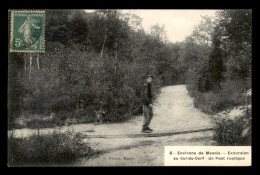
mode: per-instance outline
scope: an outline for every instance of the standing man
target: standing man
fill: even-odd
[[[152,105],[152,96],[151,85],[153,78],[152,74],[147,76],[147,81],[144,85],[143,94],[143,106],[144,122],[142,128],[142,132],[145,133],[151,133],[153,130],[148,127],[153,116]]]

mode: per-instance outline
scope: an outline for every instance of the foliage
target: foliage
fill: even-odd
[[[252,10],[227,10],[221,11],[218,15],[218,20],[216,21],[219,30],[221,34],[221,46],[225,60],[226,69],[227,69],[225,76],[230,79],[246,79],[251,77],[251,67],[252,61],[251,63],[252,49]]]
[[[216,126],[214,129],[214,135],[213,137],[219,145],[224,146],[246,146],[251,145],[251,133],[250,133],[247,135],[243,136],[243,130],[247,128],[248,126],[251,130],[251,110],[248,111],[250,112],[245,111],[245,113],[243,115],[236,119],[232,120],[227,118],[221,119],[220,120],[216,122]]]
[[[243,93],[247,90],[251,88],[251,39],[251,22],[252,18],[251,14],[251,10],[222,10],[217,13],[215,20],[213,20],[207,17],[198,25],[190,36],[186,40],[180,56],[181,59],[186,61],[184,66],[187,70],[185,78],[186,77],[188,84],[188,89],[191,96],[194,97],[194,103],[196,107],[209,114],[215,114],[220,111],[239,105],[245,105],[245,102]]]
[[[10,119],[9,123],[14,123],[18,117],[25,114],[29,116],[36,114],[48,116],[54,112],[55,118],[49,121],[44,121],[40,118],[29,121],[27,127],[33,128],[42,127],[50,127],[67,123],[93,122],[97,111],[103,108],[105,112],[104,116],[104,122],[114,122],[127,119],[133,111],[137,111],[141,104],[142,89],[145,82],[147,74],[155,74],[155,79],[153,89],[155,96],[162,85],[171,84],[177,79],[178,72],[174,69],[171,50],[160,37],[155,37],[145,33],[143,29],[140,29],[140,18],[131,15],[125,16],[121,14],[119,10],[98,10],[92,14],[87,14],[82,11],[67,10],[61,11],[57,10],[46,10],[46,34],[45,53],[39,55],[39,63],[37,63],[37,55],[31,54],[32,58],[32,62],[30,67],[30,55],[25,53],[18,56],[14,54],[10,56],[14,64],[10,64],[10,83],[9,94],[13,94],[15,88],[21,92],[12,98],[20,99],[16,101],[10,97],[9,102],[11,106],[10,111],[14,112],[15,104],[18,112],[14,117]],[[160,28],[155,28],[154,32],[164,36],[165,31]],[[17,70],[15,66],[20,67]],[[19,60],[19,64],[15,63]]]
[[[29,127],[43,127],[52,126],[51,122],[55,125],[61,125],[68,123],[93,122],[97,111],[103,108],[105,112],[104,116],[104,122],[115,122],[129,118],[133,112],[140,108],[143,85],[147,74],[155,74],[155,79],[153,87],[154,94],[158,94],[160,86],[172,85],[180,83],[187,83],[189,92],[194,98],[195,106],[209,113],[215,113],[221,110],[237,105],[244,104],[241,94],[249,88],[251,73],[251,55],[252,41],[251,10],[220,10],[215,19],[205,16],[199,25],[195,27],[193,32],[184,42],[176,43],[167,42],[165,27],[158,24],[151,27],[150,33],[146,33],[140,25],[142,19],[135,15],[123,14],[118,10],[106,10],[102,9],[88,15],[82,10],[46,10],[46,42],[45,53],[39,55],[39,69],[36,61],[37,55],[32,54],[33,58],[32,64],[30,67],[29,54],[17,53],[10,53],[8,72],[8,91],[9,127],[13,127],[12,125],[17,118],[23,114],[30,115],[36,114],[48,116],[52,113],[56,113],[54,119],[50,121],[41,121],[41,119],[29,122]]]
[[[31,166],[36,165],[47,165],[50,163],[60,163],[71,162],[83,156],[89,156],[94,153],[87,144],[82,142],[81,135],[78,133],[76,134],[71,131],[67,131],[63,133],[59,131],[55,131],[51,134],[41,135],[33,135],[27,138],[16,138],[13,136],[8,137],[8,162],[9,166],[16,166],[30,164]]]
[[[218,88],[220,88],[220,82],[224,79],[223,77],[223,73],[225,69],[224,66],[223,62],[222,53],[220,47],[219,33],[217,32],[215,32],[212,40],[213,46],[212,52],[210,53],[208,66],[209,78],[210,79],[206,79],[207,83],[209,84],[209,86],[201,90],[206,90],[206,91]]]
[[[223,146],[227,145],[231,146],[237,146],[243,144],[241,143],[242,139],[242,128],[241,123],[236,123],[234,122],[230,119],[224,119],[217,123],[217,127],[214,128],[215,133],[214,138],[217,142],[218,144]]]
[[[11,127],[13,126],[13,121],[20,115],[22,108],[21,106],[22,100],[21,96],[23,95],[24,91],[23,87],[20,85],[19,80],[19,75],[21,74],[21,70],[23,65],[22,57],[21,55],[16,53],[11,53],[8,60],[8,126]]]
[[[226,80],[222,82],[221,81],[220,88],[222,90],[216,91],[200,92],[199,90],[195,90],[195,88],[190,85],[187,86],[189,93],[193,98],[194,96],[194,106],[200,109],[204,112],[208,114],[215,114],[223,110],[232,108],[233,106],[246,105],[245,99],[244,96],[244,90],[250,88],[247,84],[245,84],[241,81],[230,80]]]

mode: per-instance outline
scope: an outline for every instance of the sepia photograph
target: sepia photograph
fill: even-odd
[[[251,166],[252,98],[252,9],[8,9],[8,110],[7,167],[94,167],[199,166]]]

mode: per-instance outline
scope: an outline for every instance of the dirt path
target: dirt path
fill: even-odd
[[[148,166],[146,165],[155,166],[163,165],[164,146],[184,145],[188,146],[209,145],[214,145],[215,143],[212,139],[212,131],[206,131],[204,132],[200,132],[159,137],[148,137],[126,138],[119,137],[111,138],[97,138],[85,139],[85,141],[90,143],[93,148],[101,151],[102,153],[96,158],[88,160],[82,159],[72,164],[72,166]],[[210,120],[210,117],[196,109],[193,104],[193,99],[188,95],[188,91],[186,89],[186,85],[177,85],[175,86],[169,86],[162,88],[161,92],[158,97],[154,107],[154,117],[151,122],[150,126],[154,131],[155,133],[159,133],[182,130],[188,130],[196,128],[208,128],[214,126]],[[115,135],[140,134],[140,132],[143,121],[143,116],[138,116],[124,123],[104,124],[101,125],[85,124],[61,127],[61,130],[65,130],[72,129],[77,132],[94,135]],[[25,137],[37,131],[26,129],[21,129],[14,132],[17,137]],[[54,129],[43,129],[39,132],[44,133],[50,132]]]
[[[91,140],[93,147],[100,150],[104,153],[94,159],[86,160],[82,159],[72,165],[81,166],[162,166],[163,164],[164,146],[185,146],[214,145],[215,143],[212,139],[212,131],[204,131],[206,132],[201,132],[160,137],[149,137],[127,138],[92,138]],[[212,127],[212,124],[208,116],[201,112],[193,106],[193,99],[189,96],[185,85],[179,85],[177,86],[169,86],[162,89],[154,109],[154,117],[150,125],[154,130],[154,132],[165,132],[175,130],[187,130],[198,127],[203,128]],[[143,122],[143,117],[141,116],[126,123],[118,124],[113,124],[106,127],[110,130],[105,134],[119,134],[139,133]],[[100,131],[104,126],[100,126],[96,127],[95,131]]]

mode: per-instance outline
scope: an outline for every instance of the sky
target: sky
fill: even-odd
[[[135,14],[142,18],[142,26],[146,32],[149,32],[151,26],[158,23],[158,24],[162,25],[162,23],[165,27],[166,32],[168,40],[174,43],[175,42],[180,42],[185,40],[185,37],[191,34],[195,26],[199,24],[202,18],[200,17],[203,16],[207,15],[213,17],[214,17],[215,13],[218,10],[122,10],[123,13],[130,13]],[[93,12],[93,10],[86,10],[86,12]]]

